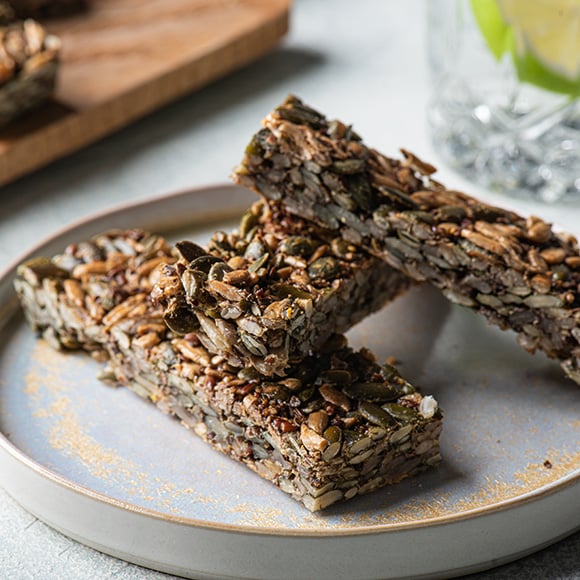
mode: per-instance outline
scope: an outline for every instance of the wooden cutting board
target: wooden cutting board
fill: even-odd
[[[203,86],[264,54],[275,46],[288,29],[288,19],[291,0],[94,0],[85,13],[44,22],[49,31],[58,35],[62,41],[62,59],[55,98],[33,114],[0,130],[0,186],[91,143],[193,90]]]

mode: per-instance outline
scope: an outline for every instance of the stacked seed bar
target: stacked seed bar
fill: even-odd
[[[37,22],[28,19],[0,26],[0,126],[8,123],[42,104],[52,95],[55,86],[60,48],[60,42],[58,38],[50,34]],[[2,18],[10,18],[3,13]]]
[[[366,146],[352,129],[339,121],[330,121],[295,97],[290,97],[264,119],[262,129],[254,136],[234,177],[237,183],[252,188],[266,198],[279,201],[287,211],[310,220],[364,248],[414,280],[432,282],[450,300],[479,312],[499,327],[517,332],[519,343],[530,352],[540,349],[550,357],[558,359],[569,377],[580,384],[580,255],[576,239],[571,235],[554,232],[549,224],[536,217],[523,218],[512,212],[487,205],[462,193],[449,190],[431,178],[435,169],[404,149],[402,160],[391,159]]]
[[[282,212],[274,203],[257,203],[245,214],[238,232],[230,234],[219,232],[211,239],[207,250],[188,241],[176,244],[182,258],[178,263],[165,267],[153,295],[165,308],[165,319],[170,328],[179,333],[195,332],[202,343],[210,352],[222,355],[234,367],[251,366],[265,376],[284,375],[287,369],[321,347],[332,334],[345,332],[364,317],[377,310],[408,287],[408,279],[384,263],[340,238],[326,235],[324,231],[310,223]]]
[[[390,366],[377,364],[369,351],[352,352],[341,335],[334,335],[320,351],[292,368],[285,378],[263,378],[252,368],[235,369],[221,356],[212,356],[192,333],[177,337],[163,322],[163,311],[150,300],[151,288],[159,281],[160,264],[174,261],[172,249],[162,238],[139,231],[112,231],[85,242],[69,246],[64,253],[51,259],[37,258],[20,265],[15,285],[30,325],[57,347],[82,348],[108,360],[107,379],[124,384],[165,411],[173,414],[215,448],[245,464],[314,511],[392,483],[440,462],[438,437],[442,418],[433,397],[423,397]]]

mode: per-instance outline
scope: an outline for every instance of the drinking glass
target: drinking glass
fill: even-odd
[[[427,0],[429,66],[432,84],[432,95],[428,109],[428,120],[432,141],[442,159],[462,174],[492,190],[510,195],[527,196],[548,202],[567,200],[580,201],[580,37],[580,0],[527,0],[525,11],[517,13],[518,0]],[[567,10],[564,14],[560,9],[563,3]],[[550,29],[557,24],[557,32]]]

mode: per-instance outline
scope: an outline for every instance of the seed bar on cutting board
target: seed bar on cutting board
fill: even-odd
[[[53,94],[55,85],[59,61],[60,41],[56,36],[50,34],[38,23],[32,20],[23,20],[0,26],[0,126],[5,125],[45,102]]]

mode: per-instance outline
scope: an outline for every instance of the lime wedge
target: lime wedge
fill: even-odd
[[[554,92],[563,93],[573,97],[580,96],[580,0],[471,0],[471,7],[478,26],[492,54],[499,60],[507,53],[511,54],[519,80]]]
[[[492,53],[498,61],[500,60],[504,53],[508,51],[511,44],[510,37],[511,35],[510,28],[504,20],[502,15],[495,0],[471,0],[472,10],[479,28],[483,35]]]

